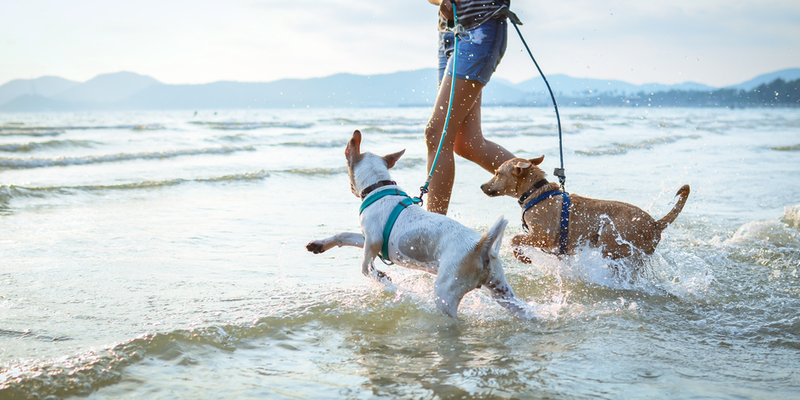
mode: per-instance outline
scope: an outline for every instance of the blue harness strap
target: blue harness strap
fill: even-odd
[[[568,194],[559,190],[555,190],[553,191],[547,192],[530,201],[523,206],[522,219],[522,225],[525,231],[529,231],[529,228],[525,222],[524,215],[526,211],[538,203],[553,196],[562,195],[562,210],[560,224],[560,243],[559,254],[566,254],[567,250],[567,243],[569,219],[569,209],[571,202]]]
[[[567,253],[567,242],[569,219],[569,209],[571,201],[569,196],[565,191],[562,195],[562,207],[560,241],[560,248],[559,253],[563,255]]]
[[[397,219],[402,211],[413,204],[418,204],[423,201],[419,198],[412,198],[398,189],[386,189],[376,193],[371,197],[363,202],[360,208],[359,215],[370,205],[379,199],[388,196],[404,196],[406,197],[395,206],[388,218],[383,233],[383,244],[379,256],[384,263],[391,264],[389,257],[388,244],[390,233]]]
[[[391,231],[398,217],[402,211],[412,204],[421,203],[422,199],[407,197],[396,205],[389,217],[386,223],[383,233],[383,243],[380,256],[384,263],[390,262],[389,257],[388,244]]]
[[[407,194],[398,189],[386,189],[381,191],[377,192],[371,197],[369,199],[362,202],[359,212],[359,215],[369,206],[378,200],[384,197],[389,196],[404,196],[408,197]]]

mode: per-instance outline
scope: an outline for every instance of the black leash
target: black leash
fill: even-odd
[[[560,116],[554,94],[548,81],[535,59],[518,26],[522,24],[518,17],[508,10],[506,14],[517,32],[530,57],[544,81],[548,89],[556,114],[558,125],[559,148],[560,156],[560,168],[556,168],[554,171],[554,175],[558,177],[562,190],[565,190],[565,181],[566,179],[564,165],[563,147],[562,142],[562,132]]]

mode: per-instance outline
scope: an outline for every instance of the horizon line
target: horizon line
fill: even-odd
[[[324,79],[339,75],[348,75],[364,77],[381,76],[420,71],[425,70],[435,70],[434,66],[422,68],[371,74],[361,74],[349,72],[339,72],[323,76],[299,78],[287,77],[269,81],[245,81],[229,79],[223,79],[205,82],[185,83],[166,83],[152,76],[126,70],[122,70],[114,72],[100,73],[91,78],[84,81],[73,80],[56,75],[44,75],[34,78],[14,78],[0,85],[1,87],[15,81],[31,81],[43,78],[58,78],[82,84],[88,82],[101,76],[127,73],[149,78],[166,85],[203,85],[223,82],[244,83],[270,83],[288,80],[301,80]],[[791,67],[763,73],[738,83],[724,86],[716,86],[694,81],[687,81],[676,83],[671,83],[651,82],[639,84],[626,81],[620,79],[602,78],[577,77],[561,73],[548,74],[548,76],[565,76],[573,79],[603,81],[610,81],[621,82],[637,86],[654,85],[663,85],[670,86],[686,84],[698,84],[708,86],[714,88],[724,88],[741,84],[758,78],[762,76],[790,70],[800,70],[800,67]],[[538,75],[533,77],[525,79],[515,82],[505,78],[499,77],[495,77],[495,79],[505,81],[516,85],[532,79],[541,78]]]

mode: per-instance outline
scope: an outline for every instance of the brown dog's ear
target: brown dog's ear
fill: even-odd
[[[529,168],[533,165],[530,161],[526,160],[520,160],[515,162],[514,167],[512,171],[512,175],[519,177],[523,174],[523,171]]]
[[[540,157],[528,160],[533,164],[536,165],[540,165],[543,161],[545,157],[544,155],[540,156]]]
[[[360,154],[361,134],[359,130],[355,130],[352,137],[348,143],[345,150],[345,156],[349,159],[354,156]]]
[[[405,149],[398,152],[386,155],[382,157],[384,161],[385,161],[387,165],[387,169],[391,169],[405,152]]]

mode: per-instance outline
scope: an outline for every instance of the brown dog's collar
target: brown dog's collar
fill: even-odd
[[[528,190],[517,200],[520,205],[524,205],[525,201],[537,190],[541,188],[545,185],[549,183],[546,179],[541,179],[541,180],[535,183],[532,188]]]
[[[384,186],[395,185],[396,185],[396,182],[391,180],[383,180],[371,185],[363,190],[360,195],[362,200],[370,193],[376,189]]]

